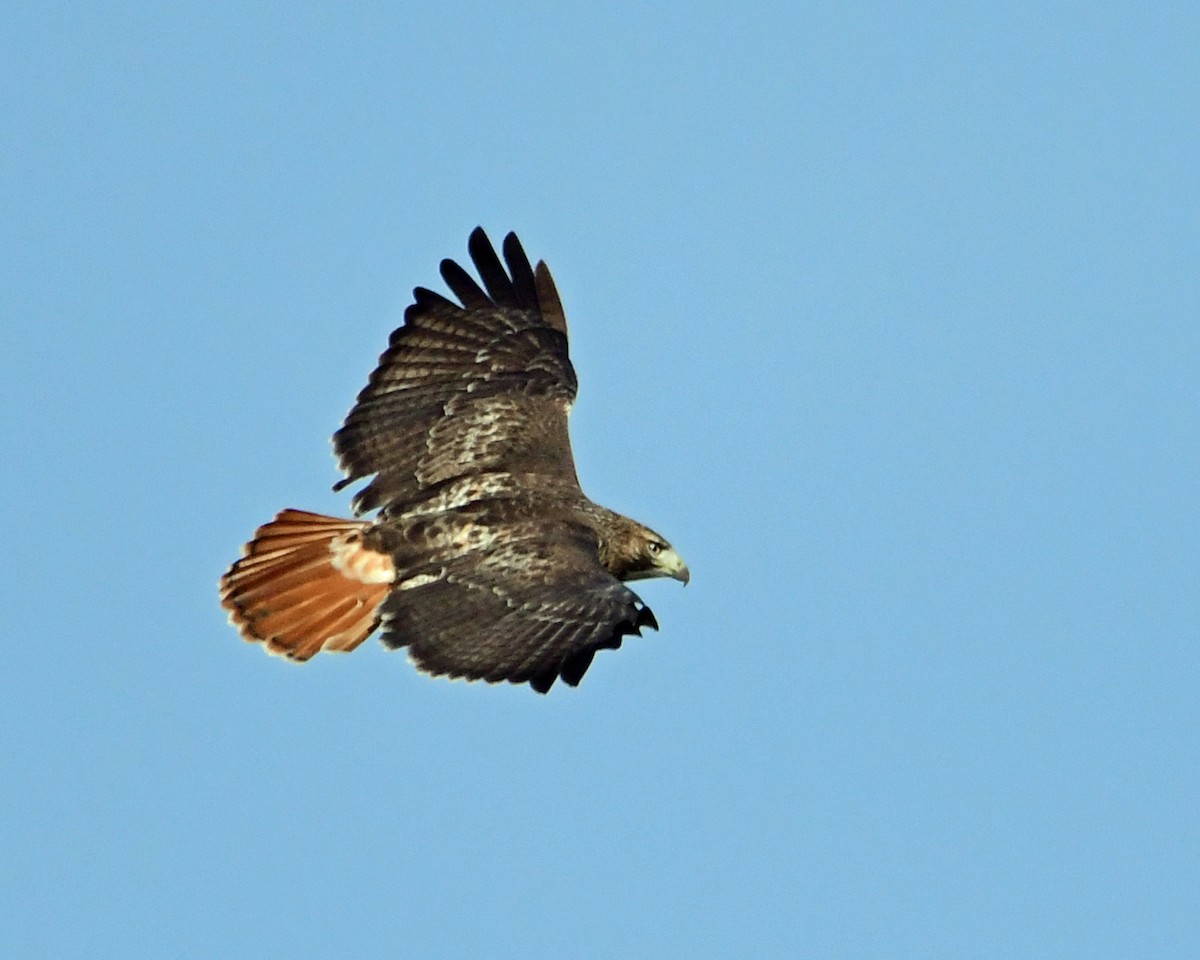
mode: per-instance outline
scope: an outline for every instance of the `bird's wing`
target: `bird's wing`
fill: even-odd
[[[484,517],[457,540],[469,542],[467,549],[449,558],[436,551],[423,562],[408,562],[381,608],[382,641],[391,648],[407,647],[414,663],[429,674],[528,684],[544,694],[558,677],[573,686],[578,684],[598,650],[620,647],[623,637],[657,625],[652,613],[640,598],[598,564],[595,535],[580,525],[532,520],[490,522]],[[430,523],[450,523],[444,516]]]
[[[460,304],[424,288],[414,289],[414,301],[348,416],[333,438],[335,454],[346,477],[335,490],[369,476],[373,479],[353,499],[359,514],[419,496],[422,491],[446,480],[488,472],[536,474],[578,486],[566,419],[578,385],[569,359],[566,320],[553,280],[544,262],[532,267],[516,236],[510,233],[503,242],[503,263],[481,227],[470,235],[468,249],[483,286],[452,260],[442,261],[441,274]]]

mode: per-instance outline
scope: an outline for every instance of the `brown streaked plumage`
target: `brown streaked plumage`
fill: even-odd
[[[259,530],[220,582],[222,602],[243,637],[300,662],[323,650],[350,651],[378,627],[388,648],[406,647],[419,669],[437,675],[529,684],[544,694],[558,677],[576,686],[599,649],[620,647],[623,637],[657,625],[652,612],[624,582],[658,575],[688,581],[688,569],[666,541],[647,527],[591,502],[579,488],[566,422],[578,385],[568,354],[566,318],[554,283],[544,261],[532,267],[514,233],[504,239],[502,260],[478,227],[467,245],[482,285],[451,259],[441,262],[441,275],[459,303],[421,287],[334,441],[334,451],[346,476],[334,489],[367,479],[352,503],[357,514],[379,510],[374,520],[343,520],[287,509]]]

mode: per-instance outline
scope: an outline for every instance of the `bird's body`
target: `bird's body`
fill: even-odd
[[[591,502],[578,486],[566,423],[578,384],[568,356],[565,314],[545,263],[532,268],[514,234],[505,238],[503,265],[482,230],[475,230],[468,247],[483,282],[483,289],[454,261],[443,261],[442,274],[461,305],[422,287],[341,429],[333,437],[346,484],[371,478],[354,499],[356,512],[380,511],[374,520],[340,520],[288,509],[262,527],[221,581],[222,601],[242,635],[294,660],[306,660],[320,650],[352,650],[378,626],[387,647],[406,647],[417,666],[433,674],[497,681],[527,682],[544,693],[558,677],[577,685],[597,650],[619,646],[623,636],[657,625],[651,612],[623,582],[653,575],[688,580],[688,570],[668,543],[647,527]]]

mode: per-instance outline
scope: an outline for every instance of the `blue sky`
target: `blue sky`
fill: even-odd
[[[11,957],[509,957],[1192,958],[1200,954],[1200,657],[1197,653],[1200,447],[1199,14],[1194,4],[614,4],[8,4],[0,33],[0,393],[6,658],[0,681],[0,943]],[[555,270],[569,315],[581,393],[572,421],[577,462],[588,493],[666,533],[691,564],[692,584],[644,584],[663,631],[599,657],[579,690],[470,686],[426,679],[375,643],[297,669],[240,641],[217,605],[215,581],[254,527],[284,505],[345,514],[328,444],[417,284],[436,285],[438,260],[461,255],[476,223],[498,236],[511,229]]]

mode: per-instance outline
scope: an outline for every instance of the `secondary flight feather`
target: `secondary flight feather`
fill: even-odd
[[[351,651],[377,629],[388,648],[406,648],[417,668],[435,675],[529,684],[544,694],[558,678],[577,686],[599,649],[620,647],[624,637],[658,625],[651,610],[625,583],[641,578],[669,576],[687,583],[690,572],[672,546],[652,529],[592,502],[581,492],[566,423],[578,386],[569,357],[566,316],[546,263],[531,264],[515,234],[505,237],[500,258],[481,227],[469,237],[468,250],[480,281],[453,260],[442,260],[441,275],[457,302],[422,286],[332,443],[345,478],[334,489],[368,479],[352,501],[357,516],[379,511],[373,519],[346,520],[288,509],[261,527],[220,581],[221,601],[242,637],[299,662],[321,651]]]

